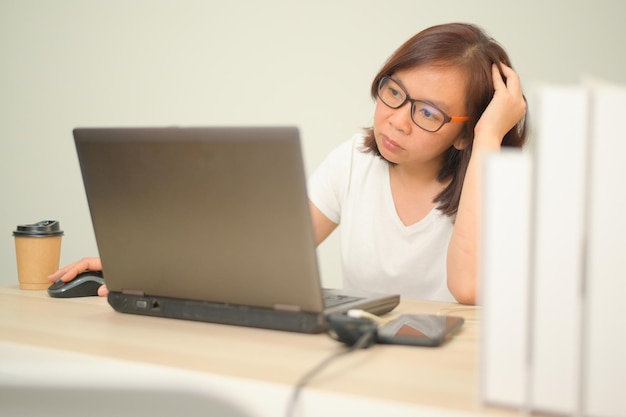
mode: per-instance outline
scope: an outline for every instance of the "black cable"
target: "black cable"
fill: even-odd
[[[286,417],[291,417],[294,415],[295,407],[302,389],[318,374],[333,361],[356,350],[369,346],[372,338],[376,336],[376,329],[368,332],[363,333],[355,343],[347,349],[337,353],[325,359],[319,364],[307,373],[298,381],[290,398],[286,412]]]

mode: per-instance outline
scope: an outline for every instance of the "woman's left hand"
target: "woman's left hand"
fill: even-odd
[[[514,70],[504,64],[500,64],[502,69],[502,75],[496,64],[492,64],[492,75],[495,92],[491,101],[481,116],[475,128],[475,144],[483,142],[488,142],[484,145],[491,144],[500,146],[503,138],[526,114],[526,102],[523,95],[519,76]],[[506,83],[503,78],[503,74],[506,79]]]

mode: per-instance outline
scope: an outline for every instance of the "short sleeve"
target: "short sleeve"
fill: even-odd
[[[333,222],[339,224],[341,220],[341,210],[349,187],[351,174],[353,153],[357,144],[362,141],[362,135],[356,135],[356,136],[337,147],[327,156],[310,177],[308,183],[308,192],[309,198],[321,212]]]

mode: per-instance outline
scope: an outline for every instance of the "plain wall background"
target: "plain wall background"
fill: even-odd
[[[621,83],[626,82],[626,61],[624,57],[626,7],[623,1],[529,0],[517,2],[498,0],[428,2],[417,0],[217,1],[207,0],[0,0],[0,198],[0,284],[17,284],[13,236],[15,225],[57,218],[65,231],[61,264],[98,254],[71,133],[76,126],[201,125],[298,125],[301,131],[308,174],[331,149],[371,122],[373,103],[369,96],[370,81],[391,53],[413,34],[433,24],[459,21],[476,23],[506,47],[525,87],[538,83],[576,83],[587,75]],[[327,286],[340,286],[339,248],[335,235],[319,248],[323,282]]]

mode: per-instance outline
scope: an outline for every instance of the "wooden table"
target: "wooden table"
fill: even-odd
[[[162,367],[233,381],[245,381],[281,387],[288,393],[302,376],[321,362],[346,347],[324,334],[315,335],[116,313],[104,299],[96,297],[67,299],[51,299],[45,291],[23,291],[15,287],[0,287],[0,341],[12,345],[42,348],[61,353],[85,354],[96,358]],[[310,391],[339,398],[366,399],[416,410],[435,409],[458,415],[484,415],[503,416],[518,415],[516,411],[482,406],[479,400],[479,356],[480,308],[443,303],[404,300],[391,314],[417,313],[462,315],[467,320],[461,331],[448,343],[439,348],[379,345],[341,357],[333,362],[304,389],[303,394]],[[282,407],[275,415],[282,415]]]

